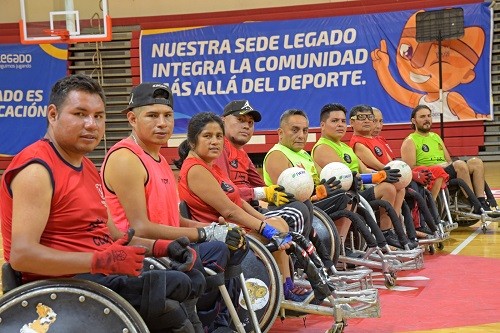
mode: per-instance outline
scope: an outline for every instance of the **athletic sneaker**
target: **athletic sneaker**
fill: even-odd
[[[478,199],[482,207],[486,212],[491,211],[491,207],[489,205],[486,201],[484,197],[482,197],[478,198]]]
[[[306,291],[305,293],[300,295],[293,293],[291,290],[286,293],[285,294],[285,300],[288,300],[296,302],[302,302],[307,299],[307,297],[314,291],[310,290]]]
[[[392,229],[390,229],[385,231],[384,230],[383,234],[385,238],[388,245],[396,247],[402,249],[404,248],[401,244],[397,236]]]
[[[416,231],[424,233],[429,235],[433,235],[434,234],[427,225],[423,225],[421,226],[417,228],[416,227]]]

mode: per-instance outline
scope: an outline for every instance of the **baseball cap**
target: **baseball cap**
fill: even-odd
[[[169,106],[173,109],[173,97],[172,93],[170,89],[167,85],[161,83],[153,82],[145,82],[140,84],[133,88],[130,94],[128,106],[124,110],[120,111],[125,114],[132,109],[138,107],[148,105],[157,104],[161,104]],[[163,91],[163,94],[158,95],[156,94],[158,90]]]
[[[223,117],[229,115],[235,115],[235,116],[248,114],[252,116],[255,122],[259,122],[261,119],[261,115],[258,111],[253,109],[248,100],[234,100],[229,103],[225,106],[224,111],[222,115]]]

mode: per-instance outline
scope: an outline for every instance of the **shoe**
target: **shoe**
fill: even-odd
[[[418,230],[416,230],[416,235],[418,239],[426,239],[430,237],[433,237],[429,234]]]
[[[428,226],[424,225],[420,226],[422,227],[416,228],[417,233],[418,232],[420,232],[424,233],[428,235],[433,235],[433,233]]]
[[[304,302],[307,298],[312,292],[312,290],[309,290],[302,294],[296,294],[290,290],[289,292],[285,294],[285,300],[289,300],[295,302],[300,302],[298,303]]]
[[[385,238],[388,245],[396,247],[400,249],[402,249],[404,248],[401,244],[397,236],[392,229],[382,232]]]
[[[409,240],[407,244],[408,244],[409,249],[412,250],[416,248],[418,248],[419,244],[417,240]]]
[[[479,201],[483,210],[487,212],[490,211],[491,211],[491,207],[489,205],[486,201],[485,198],[481,197],[477,199],[479,200]]]

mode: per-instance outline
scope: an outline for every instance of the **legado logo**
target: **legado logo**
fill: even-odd
[[[31,68],[32,56],[31,54],[7,54],[4,53],[0,54],[0,69],[18,69]]]
[[[31,63],[32,61],[32,55],[30,54],[0,54],[0,63],[11,63],[15,64],[22,63]]]

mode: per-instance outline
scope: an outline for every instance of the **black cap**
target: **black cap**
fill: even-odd
[[[229,115],[235,115],[235,116],[248,114],[252,116],[255,122],[259,122],[261,119],[261,115],[258,111],[253,109],[248,100],[234,100],[229,103],[225,106],[224,111],[222,115],[223,117]]]
[[[138,107],[148,105],[157,104],[161,104],[169,106],[173,109],[173,97],[172,93],[170,89],[167,85],[161,83],[153,82],[145,82],[140,84],[133,88],[130,94],[128,107],[120,112],[125,114],[132,109]],[[159,96],[155,93],[160,90],[165,92]],[[156,98],[153,96],[157,96]]]

